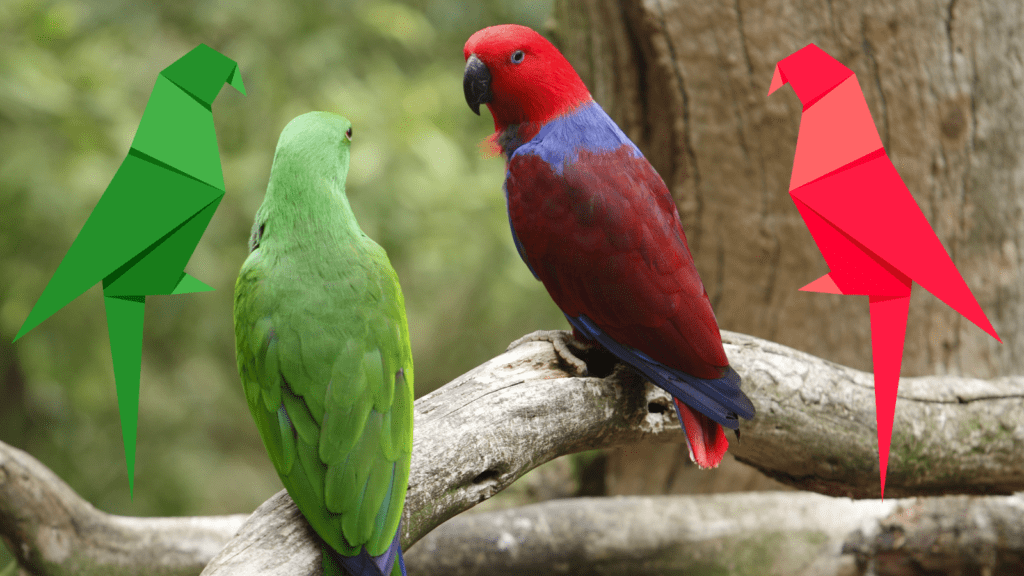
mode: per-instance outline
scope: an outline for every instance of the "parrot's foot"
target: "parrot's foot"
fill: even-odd
[[[580,358],[578,353],[586,352],[594,348],[593,344],[585,343],[575,339],[572,332],[561,330],[537,330],[514,341],[508,346],[506,351],[510,350],[528,342],[537,341],[546,341],[552,344],[558,357],[568,364],[577,375],[586,377],[589,373],[587,363]]]

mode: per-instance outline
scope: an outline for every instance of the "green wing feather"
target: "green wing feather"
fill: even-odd
[[[327,251],[316,274],[308,265],[283,256],[273,258],[257,249],[246,259],[235,288],[235,322],[238,366],[249,406],[268,452],[286,488],[315,531],[341,555],[356,555],[364,546],[371,555],[383,554],[395,536],[405,501],[412,445],[413,393],[413,366],[402,292],[384,250],[360,232],[344,250]]]

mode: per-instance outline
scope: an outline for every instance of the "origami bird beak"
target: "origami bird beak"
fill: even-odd
[[[770,95],[779,88],[789,82],[782,73],[778,65],[777,65],[774,72],[772,81],[769,90],[768,95]]]
[[[493,94],[491,87],[491,75],[489,69],[474,53],[467,61],[464,74],[464,92],[467,103],[473,112],[480,116],[480,105],[493,101]]]

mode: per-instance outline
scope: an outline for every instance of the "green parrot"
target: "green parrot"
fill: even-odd
[[[396,274],[384,250],[360,230],[345,193],[352,130],[349,120],[329,112],[312,112],[295,118],[283,130],[276,149],[265,199],[257,213],[250,241],[250,252],[236,281],[234,311],[237,363],[246,398],[266,448],[283,483],[304,516],[323,541],[324,574],[363,576],[406,573],[399,543],[399,525],[407,491],[413,436],[413,365],[403,297]]]

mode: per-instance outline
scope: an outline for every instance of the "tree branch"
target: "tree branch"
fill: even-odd
[[[247,515],[181,518],[142,518],[115,516],[100,511],[81,498],[62,480],[40,462],[24,452],[0,442],[0,535],[25,571],[40,575],[103,574],[112,576],[146,574],[165,576],[193,575],[199,573],[212,557],[220,551],[246,519]]]
[[[878,464],[873,374],[844,367],[778,344],[735,333],[723,332],[729,358],[744,379],[744,387],[759,413],[750,423],[743,423],[743,441],[730,448],[737,459],[786,484],[829,495],[859,498],[879,498]],[[895,413],[885,494],[891,497],[954,494],[1008,494],[1024,489],[1024,377],[1018,376],[986,380],[946,376],[901,378]]]
[[[548,343],[533,342],[504,353],[416,402],[413,460],[401,542],[406,549],[443,522],[496,494],[534,467],[564,454],[646,441],[681,442],[683,438],[666,393],[640,381],[630,370],[617,369],[606,377],[578,378],[564,372]],[[864,498],[878,495],[872,376],[760,339],[723,332],[729,356],[758,412],[754,420],[743,423],[743,440],[730,448],[737,458],[788,484],[829,494]],[[987,381],[941,377],[903,379],[897,407],[887,485],[887,496],[952,493],[1006,493],[1024,489],[1024,383],[1021,377]],[[110,544],[99,545],[114,528],[125,530],[127,520],[103,514],[84,503],[73,503],[70,488],[46,470],[27,473],[6,471],[18,459],[0,452],[0,528],[23,563],[42,575],[72,562],[71,553],[55,554],[51,549],[78,551],[96,537],[93,562],[113,562]],[[282,492],[262,505],[202,573],[207,574],[303,574],[319,562],[318,545],[288,496]],[[139,530],[163,533],[185,519],[131,519]],[[51,486],[64,493],[55,512],[68,520],[50,521],[53,506],[45,492]],[[122,546],[128,535],[113,537],[118,549],[136,557],[148,535],[134,548]],[[88,530],[76,532],[71,518],[85,518]],[[21,517],[39,510],[45,520]],[[167,542],[183,541],[181,533]]]
[[[533,342],[504,353],[417,401],[412,469],[403,526],[402,547],[407,548],[443,522],[497,493],[533,468],[556,457],[587,449],[604,448],[644,441],[684,441],[667,394],[622,369],[605,378],[577,378],[564,373],[549,343]],[[723,332],[727,352],[759,414],[743,425],[743,441],[730,449],[740,459],[789,484],[830,494],[864,498],[879,495],[872,376],[758,338]],[[902,380],[887,481],[888,495],[956,493],[1009,493],[1024,486],[1024,378],[1008,378],[991,381],[935,377]],[[288,555],[305,567],[315,562],[319,551],[312,540],[298,547],[278,545],[275,531],[260,529],[257,513],[202,574],[292,574],[295,565],[280,563]],[[296,518],[293,503],[267,507]],[[239,561],[222,564],[223,555]]]
[[[498,566],[502,574],[576,574],[582,571],[607,575],[715,573],[730,574],[775,574],[835,576],[860,573],[873,562],[875,574],[908,573],[894,568],[910,565],[923,566],[929,574],[981,573],[998,574],[1024,573],[1024,495],[986,498],[952,497],[922,499],[852,500],[808,493],[768,492],[719,495],[559,499],[497,512],[461,514],[434,530],[405,555],[411,575],[475,576],[495,573]]]

